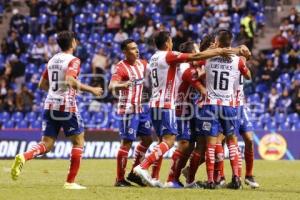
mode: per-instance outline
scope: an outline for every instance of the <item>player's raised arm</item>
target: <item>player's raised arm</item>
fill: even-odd
[[[250,80],[251,78],[251,73],[250,71],[247,67],[245,63],[246,63],[246,58],[242,56],[240,56],[238,67],[241,73],[244,77],[245,79]]]
[[[48,91],[49,87],[48,75],[48,71],[47,68],[46,68],[43,73],[39,82],[38,87],[39,88],[43,90]]]
[[[216,48],[214,49],[210,49],[197,53],[192,54],[188,54],[187,61],[191,61],[202,60],[208,59],[217,56],[230,56],[232,54],[236,54],[236,51],[230,48]]]

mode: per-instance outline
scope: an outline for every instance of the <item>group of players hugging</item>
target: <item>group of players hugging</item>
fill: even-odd
[[[245,160],[246,166],[245,183],[253,188],[259,187],[253,176],[254,149],[252,135],[252,125],[248,117],[244,100],[243,79],[251,79],[251,72],[245,64],[251,54],[246,46],[231,47],[233,36],[229,30],[219,30],[214,34],[205,36],[201,42],[200,47],[194,42],[190,41],[180,44],[179,52],[172,51],[173,47],[172,39],[168,31],[160,31],[153,37],[157,50],[148,62],[140,59],[138,47],[134,40],[128,39],[121,43],[121,48],[126,58],[116,65],[108,88],[118,95],[117,115],[121,140],[121,145],[117,155],[117,174],[115,186],[120,187],[132,186],[131,182],[143,186],[173,188],[200,188],[213,189],[227,186],[234,189],[242,188],[242,158],[237,141],[237,134],[241,135],[245,143]],[[72,55],[77,47],[74,32],[64,31],[58,34],[57,41],[62,51],[50,59],[39,83],[39,88],[46,90],[48,94],[44,105],[43,124],[42,128],[43,136],[40,143],[34,146],[25,153],[17,155],[11,169],[11,174],[13,181],[18,179],[25,162],[39,155],[43,155],[52,149],[61,128],[63,128],[65,135],[71,139],[73,146],[70,157],[70,166],[67,179],[64,185],[64,189],[85,189],[87,188],[74,182],[80,166],[84,144],[83,124],[77,109],[75,97],[78,90],[89,92],[97,96],[102,95],[103,91],[101,87],[92,87],[81,83],[77,80],[80,70],[80,60]],[[166,183],[162,184],[159,179],[159,175],[164,154],[173,146],[177,140],[176,149],[172,156],[171,165]],[[229,158],[232,170],[232,181],[226,185],[224,171],[224,146],[225,142],[229,150]],[[125,170],[127,165],[128,153],[137,137],[141,139],[134,151],[134,161],[130,172],[125,180]],[[198,167],[206,162],[207,182],[194,181]],[[149,77],[151,84],[151,96],[149,102],[143,87]],[[158,143],[150,152],[149,148],[153,141],[152,134],[152,126],[158,139]],[[179,178],[182,173],[187,183],[182,185]],[[152,173],[147,172],[152,165]]]

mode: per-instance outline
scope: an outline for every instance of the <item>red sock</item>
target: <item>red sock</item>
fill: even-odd
[[[242,165],[243,161],[242,160],[242,156],[239,148],[237,144],[238,153],[239,157],[238,167],[239,165],[239,172],[238,173],[240,178],[242,175]]]
[[[128,154],[128,150],[125,146],[121,146],[118,152],[117,157],[117,181],[120,181],[126,179],[124,178],[126,166],[127,164]]]
[[[244,152],[246,167],[246,176],[253,176],[253,170],[254,156],[253,145],[252,147],[248,147],[246,144],[245,149],[245,154]]]
[[[168,182],[179,181],[179,179],[181,172],[182,168],[185,166],[188,159],[188,157],[183,154],[178,150],[177,150],[173,153],[172,158],[172,163],[171,167],[167,181]]]
[[[216,144],[215,153],[215,163],[214,176],[214,180],[215,182],[219,182],[223,174],[224,177],[223,167],[224,169],[224,150],[222,144]]]
[[[35,145],[29,150],[23,154],[26,161],[34,158],[35,156],[43,154],[46,152],[46,146],[42,143],[38,143],[40,144]]]
[[[238,147],[236,143],[237,142],[231,141],[230,140],[227,144],[229,150],[229,154],[230,162],[232,169],[232,174],[235,176],[239,176],[239,158]]]
[[[165,153],[166,152],[169,150],[169,146],[165,142],[161,142],[160,144],[156,146],[149,156],[145,159],[144,159],[140,165],[142,168],[143,169],[147,169],[156,161],[160,159],[160,157],[162,157]]]
[[[159,175],[162,163],[163,157],[162,155],[158,160],[153,163],[152,168],[152,172],[151,176],[153,179],[157,179],[157,180],[159,179]]]
[[[189,184],[193,182],[194,182],[196,173],[199,166],[200,166],[201,156],[198,152],[194,151],[193,151],[191,155],[189,166],[188,178],[187,178],[186,182]]]
[[[81,147],[73,147],[71,151],[70,166],[67,178],[67,182],[69,183],[73,183],[78,172],[80,165],[81,158],[82,156],[83,148]]]
[[[131,172],[133,172],[133,170],[136,166],[140,164],[143,159],[148,148],[144,146],[140,143],[139,143],[136,148],[135,150],[134,161]]]
[[[206,167],[208,180],[209,184],[210,182],[214,182],[214,172],[215,156],[215,147],[217,147],[213,144],[209,144],[208,142],[206,149]]]

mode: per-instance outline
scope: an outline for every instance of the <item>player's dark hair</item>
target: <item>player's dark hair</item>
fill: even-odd
[[[231,46],[232,38],[233,40],[233,35],[231,31],[230,30],[222,29],[218,31],[217,34],[218,39],[219,43],[219,46],[223,48],[224,47],[229,47]]]
[[[183,53],[192,53],[194,49],[194,44],[196,44],[192,41],[186,41],[188,42],[181,43],[179,47],[179,51]]]
[[[213,42],[214,44],[215,39],[215,35],[213,34],[209,34],[205,36],[204,36],[200,43],[200,50],[201,52],[206,50],[210,47]]]
[[[154,38],[155,46],[156,44],[157,49],[161,49],[163,48],[170,37],[170,32],[166,31],[161,31],[157,33]]]
[[[120,45],[122,51],[125,50],[128,44],[135,42],[133,39],[127,39],[123,41],[122,42]]]
[[[75,40],[75,36],[74,32],[70,31],[63,31],[59,33],[58,32],[57,41],[57,42],[62,51],[65,51],[71,48],[72,46],[72,42],[74,38]]]

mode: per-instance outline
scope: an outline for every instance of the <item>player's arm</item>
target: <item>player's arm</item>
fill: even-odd
[[[40,89],[47,91],[49,90],[49,85],[48,76],[48,72],[47,68],[46,68],[43,73],[39,82],[38,87]]]
[[[199,79],[198,73],[196,69],[189,68],[184,72],[182,77],[183,81],[187,82],[195,89],[200,93],[204,95],[206,95],[206,89],[204,85],[203,85]]]
[[[128,80],[128,75],[122,66],[116,66],[115,72],[113,73],[108,89],[114,92],[115,92],[119,90],[126,89],[132,84],[132,81]]]
[[[237,52],[239,53],[236,53],[237,55],[245,57],[247,60],[251,57],[251,53],[249,49],[246,45],[241,45],[236,48],[232,48]]]
[[[66,81],[68,85],[72,88],[76,90],[78,90],[91,93],[95,95],[96,96],[101,96],[103,92],[103,89],[100,87],[94,87],[84,84],[79,81],[74,77],[70,75],[67,75],[66,77]]]
[[[87,92],[94,94],[96,96],[101,96],[103,92],[103,89],[100,87],[94,87],[84,84],[77,80],[78,74],[79,76],[80,66],[80,60],[77,58],[75,58],[69,63],[68,68],[66,72],[66,78],[65,78],[67,85],[76,90]]]
[[[242,56],[240,56],[238,67],[239,70],[244,77],[245,79],[249,80],[253,77],[251,77],[251,72],[248,68],[245,63],[246,63],[246,58]]]

